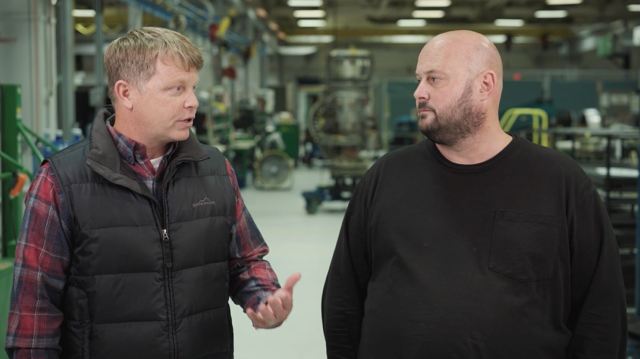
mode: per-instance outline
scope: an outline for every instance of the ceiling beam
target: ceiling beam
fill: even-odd
[[[566,26],[532,25],[514,29],[503,29],[497,28],[492,24],[437,24],[418,29],[390,27],[360,28],[341,28],[337,29],[327,28],[297,28],[283,29],[288,36],[297,35],[333,35],[339,37],[381,36],[388,35],[400,35],[404,34],[421,35],[436,35],[446,31],[457,30],[470,30],[482,33],[486,35],[499,34],[511,34],[515,36],[540,36],[544,34],[563,38],[574,36],[573,31]]]

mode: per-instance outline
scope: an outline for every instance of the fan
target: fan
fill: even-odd
[[[283,151],[274,149],[266,152],[261,156],[259,160],[255,162],[254,167],[255,179],[254,184],[263,188],[277,189],[286,187],[292,185],[291,181],[293,169],[293,162],[289,156]]]

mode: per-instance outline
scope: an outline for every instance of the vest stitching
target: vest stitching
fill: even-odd
[[[174,272],[179,272],[192,269],[208,266],[220,264],[227,264],[227,268],[228,266],[228,261],[226,260],[222,260],[224,261],[219,261],[211,262],[200,265],[192,266],[193,267],[183,268],[178,270],[174,270]]]
[[[88,275],[74,275],[74,277],[81,278],[88,278],[105,276],[122,275],[150,274],[163,274],[159,271],[146,271],[144,272],[130,272],[112,273],[108,273]],[[222,260],[220,261],[215,261],[199,265],[183,268],[178,270],[174,270],[174,272],[179,272],[183,271],[216,264],[222,264],[226,263],[228,265],[228,260]]]
[[[183,319],[199,315],[209,312],[218,311],[224,308],[226,313],[226,305],[229,305],[226,303],[222,305],[222,306],[210,309],[207,309],[200,312],[187,315],[182,317],[176,318],[176,320]]]
[[[69,182],[65,187],[68,187],[78,185],[92,185],[109,186],[113,185],[112,183],[102,177],[103,176],[97,175],[100,176],[100,182],[92,181],[90,180],[73,182]],[[212,174],[181,176],[174,176],[172,180],[187,178],[196,178],[217,177],[221,177],[225,178],[229,176],[228,172],[221,174]],[[136,181],[136,179],[124,176],[131,179]]]
[[[236,216],[228,215],[230,216],[224,215],[213,215],[211,216],[204,217],[200,218],[197,218],[189,220],[172,222],[171,221],[170,225],[177,224],[187,223],[195,221],[199,221],[204,219],[221,218],[230,218],[234,219],[235,217]]]
[[[102,276],[123,275],[145,274],[150,274],[152,273],[157,274],[161,274],[161,272],[155,271],[147,271],[145,272],[132,272],[112,273],[97,274],[89,275],[78,275],[74,274],[74,277],[81,278],[90,278]]]
[[[136,323],[166,323],[166,320],[140,320],[136,321],[127,321],[123,322],[103,323],[93,323],[94,326],[98,326],[115,325],[127,324]]]
[[[174,176],[172,180],[187,178],[197,178],[216,177],[228,177],[228,173],[223,173],[225,174],[216,174],[198,175],[194,175]]]
[[[148,225],[124,225],[120,226],[108,226],[104,227],[88,228],[82,228],[83,231],[94,231],[106,229],[115,228],[143,228],[150,227],[157,228],[156,226]]]

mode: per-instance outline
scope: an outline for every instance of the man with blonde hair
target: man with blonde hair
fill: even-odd
[[[278,327],[291,312],[293,286],[301,276],[293,274],[282,289],[269,263],[263,259],[269,249],[244,205],[232,167],[217,149],[200,144],[190,130],[198,105],[195,90],[203,60],[199,50],[184,36],[166,29],[145,27],[131,31],[111,44],[105,52],[105,64],[113,107],[106,107],[98,113],[89,138],[49,157],[37,173],[26,199],[26,210],[16,251],[15,271],[6,347],[10,358],[233,358],[233,337],[228,297],[243,307],[256,328]]]
[[[502,87],[502,63],[496,47],[483,35],[469,31],[452,31],[437,36],[423,47],[417,61],[415,98],[420,130],[428,138],[420,143],[392,152],[377,161],[362,179],[350,202],[326,281],[323,297],[323,320],[328,359],[624,359],[626,352],[626,314],[625,295],[617,244],[609,219],[595,187],[579,166],[568,156],[504,132],[499,125],[498,109]]]

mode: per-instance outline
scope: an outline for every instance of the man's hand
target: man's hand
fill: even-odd
[[[301,273],[295,273],[288,278],[284,286],[273,294],[268,297],[265,302],[260,304],[256,312],[251,308],[246,309],[246,313],[253,323],[254,329],[263,328],[268,329],[275,328],[281,325],[291,312],[293,304],[293,300],[292,298],[294,285],[298,282],[301,277]]]

